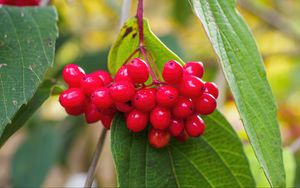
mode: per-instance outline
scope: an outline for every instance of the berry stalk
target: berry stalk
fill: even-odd
[[[139,47],[143,47],[144,45],[144,39],[143,24],[143,0],[138,0],[138,4],[136,16],[138,25],[139,37]]]

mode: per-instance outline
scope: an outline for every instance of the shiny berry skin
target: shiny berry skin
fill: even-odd
[[[170,135],[168,131],[156,129],[155,128],[151,128],[148,134],[148,139],[150,144],[155,148],[162,148],[166,146],[169,142],[170,138]]]
[[[182,142],[182,143],[187,141],[189,137],[189,135],[185,132],[187,131],[183,131],[180,135],[175,137],[178,141]]]
[[[194,113],[194,105],[192,100],[184,97],[180,97],[175,105],[172,110],[173,115],[177,117],[178,118],[186,118]]]
[[[96,105],[97,107],[101,109],[102,108],[108,108],[112,106],[113,105],[113,101],[110,95],[109,89],[105,87],[100,87],[92,93],[91,98],[92,103]]]
[[[132,99],[135,93],[135,89],[132,83],[131,83],[127,81],[121,81],[114,83],[110,88],[110,94],[112,98],[115,102],[126,102]]]
[[[114,80],[116,81],[114,82],[124,81],[133,82],[131,78],[128,73],[128,69],[126,65],[123,65],[123,67],[122,65],[116,74]]]
[[[197,112],[202,115],[206,115],[210,114],[215,110],[217,105],[216,100],[211,94],[205,93],[200,97],[195,99],[194,100],[195,108],[196,112]]]
[[[155,90],[146,88],[144,89],[138,90],[135,94],[132,101],[133,101],[133,105],[139,110],[144,112],[148,112],[152,110],[155,106],[156,102],[156,99]]]
[[[140,111],[138,110],[132,110],[128,115],[126,119],[126,124],[128,129],[134,132],[139,132],[145,129],[148,123],[148,114]]]
[[[62,75],[64,80],[68,85],[70,87],[80,87],[81,81],[82,79],[85,75],[85,73],[82,68],[75,64],[69,64],[65,66],[62,72]]]
[[[101,70],[97,71],[90,74],[98,77],[99,77],[103,83],[104,86],[106,86],[110,84],[113,80],[109,73],[105,71]]]
[[[157,104],[162,107],[169,108],[175,105],[178,99],[179,93],[177,89],[171,86],[167,85],[163,86],[160,86],[162,87],[158,88],[156,95]]]
[[[101,122],[103,126],[107,129],[110,129],[112,121],[114,117],[114,114],[102,114],[101,117]]]
[[[169,133],[173,136],[178,136],[183,132],[184,128],[184,121],[181,119],[172,118],[170,122],[169,129],[168,127]]]
[[[204,82],[199,78],[195,76],[190,75],[187,75],[183,76],[179,83],[178,88],[180,93],[184,96],[192,98],[193,97],[201,96],[203,93],[205,88],[204,86]]]
[[[201,136],[204,132],[205,130],[205,126],[204,122],[201,118],[201,117],[197,115],[193,115],[189,117],[188,117],[185,124],[185,129],[188,135],[192,137],[197,137]]]
[[[183,70],[182,66],[177,62],[174,60],[169,60],[164,66],[162,74],[163,79],[168,83],[173,84],[175,84],[179,82],[181,78]]]
[[[219,94],[218,88],[216,84],[212,82],[206,82],[205,85],[205,91],[203,92],[211,94],[213,96],[214,96],[215,99],[217,99]]]
[[[203,64],[202,62],[189,62],[185,64],[183,68],[183,73],[186,74],[193,75],[199,78],[202,78],[204,73],[204,69]]]
[[[95,105],[91,103],[89,104],[88,104],[85,110],[85,118],[87,123],[94,123],[98,121],[102,118],[102,114],[101,113],[96,106],[97,105]]]
[[[85,100],[85,97],[81,90],[77,88],[71,88],[64,91],[60,94],[59,99],[60,103],[63,107],[68,108],[78,107],[83,105]]]
[[[65,108],[65,111],[70,115],[75,116],[82,115],[80,114],[84,113],[84,106],[78,106],[70,108]]]
[[[96,89],[103,86],[103,84],[102,80],[98,77],[94,75],[90,74],[91,75],[86,75],[86,76],[82,78],[81,83],[81,89],[84,94],[88,96],[92,94]]]
[[[122,103],[118,102],[114,103],[114,104],[118,111],[125,113],[132,112],[130,111],[134,110],[134,107],[131,101],[129,101]]]
[[[162,107],[156,107],[151,111],[150,116],[150,121],[153,127],[157,129],[164,129],[168,128],[171,119],[171,115],[169,110]]]
[[[127,64],[127,67],[128,73],[133,82],[139,84],[139,83],[143,83],[147,81],[149,77],[149,70],[148,66],[142,59],[138,58],[135,58],[131,60],[129,64]]]

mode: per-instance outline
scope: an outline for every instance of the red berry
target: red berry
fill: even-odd
[[[175,88],[171,86],[165,85],[167,86],[163,86],[159,88],[158,89],[156,95],[156,99],[159,106],[167,108],[171,107],[175,105],[178,99],[178,90]]]
[[[212,82],[206,82],[205,85],[205,91],[203,92],[211,94],[213,96],[214,96],[215,99],[217,99],[219,94],[218,88],[216,84]]]
[[[182,133],[178,136],[174,137],[179,141],[182,142],[186,142],[188,140],[189,136],[186,132],[187,131],[182,131]]]
[[[113,101],[110,95],[109,90],[109,89],[105,87],[101,87],[93,92],[91,96],[91,100],[93,104],[94,104],[99,108],[108,108],[112,106],[113,105]]]
[[[69,108],[65,108],[65,110],[69,115],[76,116],[81,115],[84,111],[84,106],[77,106],[75,107]]]
[[[80,89],[76,88],[70,88],[61,93],[59,99],[61,105],[66,108],[80,107],[81,106],[84,104],[85,98],[84,94],[82,93]]]
[[[165,64],[163,69],[162,76],[165,81],[171,84],[175,84],[180,81],[182,75],[183,69],[181,65],[177,62],[175,60],[171,60]]]
[[[101,113],[96,106],[97,105],[92,104],[91,102],[90,104],[88,104],[85,110],[85,118],[87,123],[93,123],[98,121],[102,118],[102,114]]]
[[[206,115],[210,114],[215,110],[217,105],[216,100],[211,94],[205,93],[200,97],[194,100],[195,108],[198,113],[202,115]]]
[[[133,58],[127,66],[128,73],[133,82],[138,84],[139,83],[143,83],[147,81],[149,77],[149,70],[148,66],[143,60],[138,58]]]
[[[172,136],[178,136],[183,132],[184,128],[184,121],[181,119],[172,118],[170,123],[169,130],[169,131]]]
[[[172,110],[173,115],[179,118],[186,118],[194,113],[194,105],[191,99],[186,98],[182,97],[180,97],[175,105]]]
[[[114,83],[110,88],[110,94],[113,100],[117,102],[126,102],[132,99],[135,93],[135,89],[132,83],[131,83],[127,81],[121,81]]]
[[[126,65],[123,65],[123,67],[122,65],[116,74],[114,80],[116,81],[114,82],[124,81],[133,82],[131,78],[128,73],[128,69]]]
[[[64,81],[67,83],[69,87],[80,87],[81,80],[85,75],[85,74],[82,68],[75,64],[69,64],[64,67],[62,74]]]
[[[162,148],[166,146],[169,142],[170,138],[170,134],[166,131],[165,130],[161,130],[153,128],[152,127],[148,134],[148,139],[150,144],[155,148]]]
[[[35,6],[39,5],[40,1],[41,0],[15,0],[15,1],[14,5],[19,6]]]
[[[193,137],[197,137],[203,134],[205,130],[205,126],[204,121],[200,118],[201,117],[197,115],[193,115],[189,117],[188,117],[186,121],[185,128],[185,129],[189,136]]]
[[[106,129],[110,129],[112,121],[114,117],[114,114],[102,114],[101,121],[102,124]]]
[[[118,111],[126,113],[131,112],[134,108],[134,106],[133,106],[131,101],[128,101],[123,103],[117,102],[115,103],[115,107],[116,107]]]
[[[199,78],[202,78],[204,73],[204,69],[203,64],[202,62],[189,62],[185,64],[183,68],[183,73],[186,74],[193,75]]]
[[[88,96],[92,94],[96,89],[102,87],[103,85],[103,84],[102,80],[98,77],[94,75],[90,74],[91,75],[86,75],[86,76],[82,78],[81,83],[81,88],[82,92],[86,94]]]
[[[128,129],[134,132],[139,132],[145,129],[148,123],[148,114],[145,113],[138,110],[132,110],[128,115],[126,119],[126,124]]]
[[[161,107],[155,107],[151,112],[150,117],[150,121],[153,127],[157,129],[164,129],[168,128],[169,124],[170,124],[171,116],[170,111],[166,109]]]
[[[180,82],[178,88],[180,92],[183,96],[190,97],[197,97],[202,95],[204,91],[204,82],[199,78],[195,76],[190,75],[187,75],[183,76]]]
[[[155,94],[155,90],[154,90],[151,88],[147,88],[139,90],[135,93],[135,94],[133,98],[133,104],[137,109],[142,111],[144,112],[148,112],[152,110],[155,106],[156,102]]]
[[[110,84],[113,80],[109,73],[105,71],[101,70],[97,71],[92,73],[91,74],[96,76],[100,78],[103,83],[104,86],[106,86]]]

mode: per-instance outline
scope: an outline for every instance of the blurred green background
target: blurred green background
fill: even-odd
[[[40,186],[72,186],[81,185],[88,168],[102,127],[98,123],[86,126],[82,118],[68,117],[58,102],[58,96],[52,95],[27,123],[23,128],[10,138],[0,151],[0,187],[28,185],[33,187]],[[263,57],[269,81],[278,104],[278,117],[284,149],[284,160],[288,187],[300,187],[300,1],[294,0],[238,0],[238,9],[248,24],[255,37]],[[245,150],[250,162],[252,171],[259,187],[267,187],[268,183],[250,147],[231,94],[218,63],[218,60],[204,31],[199,20],[195,17],[188,0],[145,0],[145,15],[149,20],[152,30],[165,44],[185,61],[199,60],[204,63],[206,72],[205,80],[214,81],[219,85],[221,93],[218,103],[218,109],[223,112],[238,133],[245,146]],[[64,85],[60,76],[63,65],[70,63],[80,64],[88,73],[97,69],[106,69],[106,62],[109,49],[116,37],[120,28],[120,20],[123,0],[54,0],[50,3],[57,7],[59,15],[59,24],[60,35],[57,42],[55,65],[48,73],[47,77],[55,79],[60,85]],[[110,150],[108,137],[97,170],[95,180],[96,185],[101,187],[116,186],[115,172]],[[136,1],[132,0],[128,16],[135,16]]]

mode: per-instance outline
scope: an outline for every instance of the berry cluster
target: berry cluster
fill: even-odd
[[[139,58],[134,58],[119,69],[114,79],[105,71],[97,71],[90,74],[85,74],[83,70],[76,65],[72,64],[66,66],[63,71],[63,77],[69,88],[61,94],[59,99],[61,104],[70,115],[78,115],[84,113],[87,122],[92,123],[101,120],[105,128],[109,129],[114,115],[117,111],[124,113],[126,121],[127,128],[133,132],[139,132],[146,129],[150,121],[151,127],[148,136],[149,141],[152,146],[157,148],[161,148],[168,144],[171,135],[183,142],[187,140],[189,136],[193,137],[197,137],[203,134],[205,127],[204,122],[199,115],[207,115],[213,112],[216,107],[216,99],[218,96],[218,88],[213,82],[205,82],[201,80],[204,73],[203,63],[199,62],[189,62],[182,67],[178,62],[171,60],[164,65],[162,76],[165,82],[161,82],[156,79],[150,67],[146,62]],[[149,73],[154,81],[149,85],[144,84],[149,80]]]
[[[0,0],[0,5],[4,5],[17,6],[35,6],[39,5],[40,1],[41,0]]]

